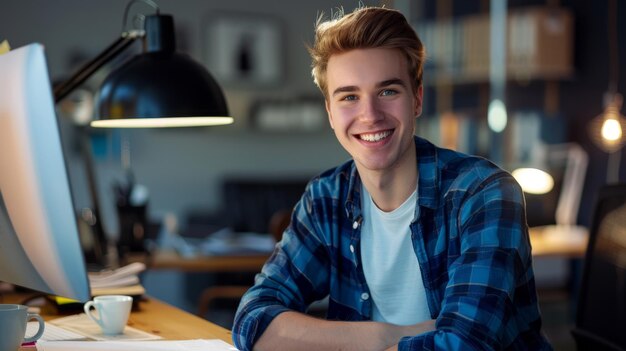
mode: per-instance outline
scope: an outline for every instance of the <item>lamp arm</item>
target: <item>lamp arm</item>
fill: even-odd
[[[141,30],[132,30],[134,31],[125,32],[114,42],[110,45],[101,53],[83,66],[67,80],[56,86],[53,92],[55,104],[57,104],[83,83],[103,66],[119,55],[126,49],[136,40],[145,37],[145,31]],[[92,213],[95,217],[95,223],[91,225],[95,238],[94,258],[97,264],[106,266],[107,242],[107,238],[102,223],[100,213],[100,203],[98,194],[94,163],[91,148],[89,134],[85,126],[81,126],[79,134],[81,149],[81,154],[84,164],[88,186],[88,191],[91,197],[92,204],[91,209]]]
[[[56,86],[53,93],[54,95],[55,103],[59,103],[63,99],[95,73],[96,71],[116,57],[121,53],[136,40],[145,37],[145,30],[133,30],[131,31],[122,33],[120,37],[97,56],[83,66],[67,80]]]
[[[93,217],[90,225],[94,238],[94,249],[92,253],[96,265],[106,267],[106,256],[108,252],[108,240],[103,226],[100,208],[100,197],[98,194],[93,156],[91,150],[91,143],[89,134],[85,126],[80,126],[78,135],[83,162],[86,175],[88,190],[92,203],[90,209]]]
[[[584,149],[579,145],[575,143],[566,143],[552,146],[555,151],[566,158],[565,173],[556,211],[556,223],[562,225],[576,225],[576,221],[580,204],[588,163],[588,155]]]

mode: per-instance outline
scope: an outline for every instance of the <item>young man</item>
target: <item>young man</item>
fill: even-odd
[[[358,350],[485,349],[538,350],[551,348],[540,332],[541,320],[537,304],[523,196],[519,186],[510,175],[486,160],[439,148],[414,135],[416,119],[422,111],[422,73],[424,50],[418,37],[399,12],[382,8],[361,8],[346,16],[318,24],[314,46],[310,50],[313,62],[313,76],[325,98],[329,120],[339,142],[352,155],[352,160],[313,179],[293,211],[291,223],[251,289],[242,297],[233,328],[233,339],[239,350]],[[327,321],[304,315],[310,303],[329,296]]]

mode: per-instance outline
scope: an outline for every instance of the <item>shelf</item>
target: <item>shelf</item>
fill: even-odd
[[[543,6],[520,8],[509,11],[507,22],[507,80],[557,80],[570,78],[573,74],[573,14],[566,8]],[[440,21],[426,22],[414,26],[427,49],[427,59],[425,69],[428,76],[424,84],[464,84],[489,82],[490,52],[489,32],[490,24],[490,16],[481,14]]]

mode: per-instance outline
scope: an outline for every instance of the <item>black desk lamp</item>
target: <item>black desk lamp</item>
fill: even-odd
[[[211,126],[229,124],[233,123],[233,118],[229,116],[225,99],[221,88],[206,69],[188,56],[175,51],[174,25],[172,16],[159,14],[159,7],[151,0],[132,0],[127,4],[124,22],[133,3],[142,2],[155,8],[157,14],[146,16],[144,22],[145,30],[134,30],[122,33],[121,37],[95,58],[86,64],[65,82],[55,87],[54,91],[55,103],[59,102],[107,63],[118,56],[136,40],[142,39],[144,43],[144,52],[133,57],[109,75],[104,81],[97,96],[98,119],[91,122],[91,127],[112,128],[146,128]],[[83,127],[82,140],[82,149],[93,206],[92,226],[98,252],[93,260],[103,263],[106,250],[106,237],[101,221],[92,156],[87,132]]]

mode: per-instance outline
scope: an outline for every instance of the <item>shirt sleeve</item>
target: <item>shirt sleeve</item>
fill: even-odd
[[[239,350],[244,351],[252,350],[254,344],[277,315],[286,311],[295,311],[304,312],[312,302],[322,298],[328,294],[329,269],[327,249],[322,237],[318,235],[320,223],[315,219],[313,202],[308,190],[293,210],[291,223],[284,233],[282,239],[277,245],[272,255],[261,271],[256,277],[254,286],[243,296],[236,314],[232,332],[235,345]]]
[[[545,349],[544,338],[539,334],[540,322],[532,269],[530,245],[525,216],[524,199],[520,187],[509,174],[503,172],[482,183],[471,193],[466,194],[465,199],[459,201],[458,211],[453,211],[457,218],[459,254],[448,259],[448,278],[440,313],[437,319],[435,331],[401,339],[398,350],[486,350],[513,349]]]

